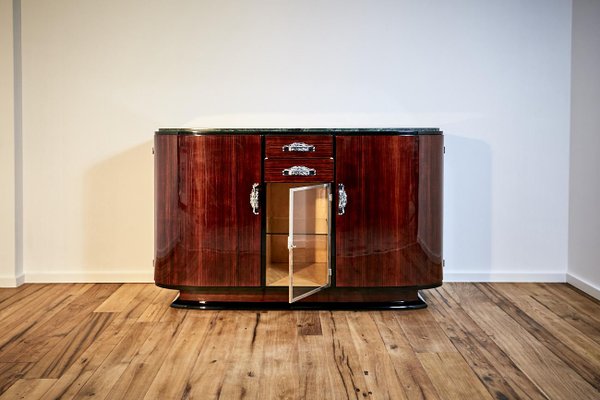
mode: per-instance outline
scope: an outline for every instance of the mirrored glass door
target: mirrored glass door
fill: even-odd
[[[288,243],[289,257],[289,303],[300,300],[330,286],[331,280],[330,228],[331,218],[331,188],[329,183],[308,186],[289,188],[289,230]]]

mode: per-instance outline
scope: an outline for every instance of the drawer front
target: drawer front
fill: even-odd
[[[265,182],[333,182],[333,159],[305,159],[301,160],[289,159],[268,159],[264,161]]]
[[[327,135],[287,135],[283,136],[265,136],[265,154],[267,158],[328,158],[333,156],[333,136]]]

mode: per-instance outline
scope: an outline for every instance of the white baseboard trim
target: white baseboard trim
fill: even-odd
[[[21,275],[17,278],[8,276],[0,276],[0,287],[16,287],[24,283],[154,283],[153,271],[126,271],[122,272],[54,272],[50,273],[42,272],[33,272]],[[462,273],[444,273],[444,282],[557,282],[562,283],[567,282],[595,297],[600,298],[600,290],[587,282],[569,274],[559,273],[491,273],[487,272],[475,273]]]
[[[0,275],[0,288],[6,288],[17,287],[16,283],[16,279],[12,276],[2,275]]]
[[[0,275],[0,288],[14,288],[20,286],[24,283],[24,274],[21,274],[17,276],[11,275]]]
[[[50,273],[42,272],[36,272],[26,273],[25,278],[26,283],[154,283],[153,271],[146,271],[142,272],[136,271],[122,272],[54,272]]]
[[[557,283],[555,282],[563,283],[567,281],[566,273],[498,273],[482,272],[480,273],[444,273],[443,281],[446,282],[524,282]]]
[[[592,284],[587,281],[580,278],[569,273],[567,273],[567,282],[573,286],[579,289],[593,297],[600,300],[600,288]]]
[[[0,275],[0,288],[13,288],[18,286],[18,283],[16,277],[12,275]]]

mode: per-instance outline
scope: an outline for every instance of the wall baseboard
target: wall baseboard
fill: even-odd
[[[0,288],[14,288],[20,286],[24,283],[25,279],[24,274],[21,274],[17,276],[9,275],[0,275]]]
[[[153,270],[141,272],[137,271],[109,272],[64,272],[42,273],[27,273],[25,276],[25,283],[154,283]]]
[[[153,283],[153,271],[127,271],[123,272],[79,272],[27,273],[25,277],[25,283],[138,283]],[[565,273],[493,273],[482,272],[480,273],[444,273],[444,282],[559,282],[563,283],[568,281]]]
[[[567,282],[571,285],[579,289],[593,297],[600,300],[600,288],[580,278],[569,273],[567,273]]]
[[[565,273],[497,273],[481,272],[479,273],[444,273],[444,282],[518,282],[563,283],[568,281]]]
[[[0,288],[13,288],[18,286],[17,281],[15,277],[10,275],[0,275]]]
[[[25,283],[153,283],[153,272],[131,272],[102,272],[80,273],[69,272],[57,273],[31,273],[26,275],[22,274],[16,277],[4,275],[0,276],[0,287],[9,288],[17,287]],[[595,298],[600,299],[600,289],[586,281],[571,274],[550,273],[447,273],[444,276],[444,282],[567,282]]]
[[[12,276],[0,275],[0,288],[8,288],[17,287],[16,283],[16,279]]]

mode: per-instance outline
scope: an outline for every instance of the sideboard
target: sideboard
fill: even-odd
[[[418,291],[441,285],[443,264],[442,244],[443,134],[436,128],[290,129],[207,129],[167,128],[155,133],[155,244],[154,275],[157,286],[180,291],[172,306],[209,309],[302,308],[371,309],[426,307]]]

